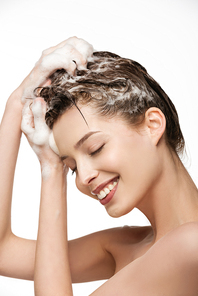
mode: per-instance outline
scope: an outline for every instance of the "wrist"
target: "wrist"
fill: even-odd
[[[45,162],[41,162],[41,176],[43,181],[46,181],[50,179],[55,177],[60,176],[66,177],[68,170],[68,169],[64,163],[60,160],[55,163]]]

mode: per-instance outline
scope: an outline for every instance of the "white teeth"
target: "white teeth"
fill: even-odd
[[[113,184],[111,184],[108,186],[109,190],[112,190],[114,188]]]
[[[104,198],[106,195],[107,194],[103,191],[100,191],[100,194],[101,198]]]
[[[108,194],[109,194],[112,189],[116,186],[118,182],[116,181],[114,181],[113,184],[111,184],[106,187],[102,190],[101,189],[100,194],[97,194],[98,199],[100,199],[100,200],[105,198],[107,195]]]
[[[104,191],[107,195],[110,191],[108,188],[105,188]]]

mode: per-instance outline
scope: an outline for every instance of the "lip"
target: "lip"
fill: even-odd
[[[109,194],[107,194],[107,196],[103,199],[98,201],[103,205],[105,205],[111,201],[117,189],[118,185],[118,182],[115,187],[111,190]]]
[[[101,190],[103,190],[106,186],[107,184],[111,184],[115,181],[119,179],[119,177],[118,176],[114,177],[114,178],[109,180],[105,182],[104,182],[95,188],[91,193],[94,195],[95,195],[99,194]]]

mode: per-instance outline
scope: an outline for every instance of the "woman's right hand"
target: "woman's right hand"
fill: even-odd
[[[41,87],[47,84],[50,84],[48,77],[58,69],[65,69],[69,75],[75,76],[76,69],[81,70],[86,69],[87,61],[92,57],[93,51],[93,46],[84,40],[76,37],[71,37],[66,40],[55,46],[43,51],[40,58],[33,69],[30,73],[25,79],[20,86],[22,90],[22,103],[25,103],[26,99],[30,98],[34,98],[34,88]]]
[[[80,70],[85,69],[88,61],[92,57],[93,51],[93,46],[84,40],[76,37],[71,37],[57,45],[43,51],[41,56],[35,66],[29,74],[23,81],[19,87],[13,92],[8,100],[7,105],[12,106],[14,102],[18,104],[21,111],[23,103],[24,105],[28,100],[31,104],[31,100],[35,98],[34,94],[34,90],[38,87],[42,87],[50,84],[48,77],[58,69],[65,69],[69,75],[75,76],[76,69]]]

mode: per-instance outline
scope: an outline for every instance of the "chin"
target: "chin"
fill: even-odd
[[[125,209],[121,207],[115,206],[110,206],[112,207],[107,207],[106,210],[109,215],[110,216],[114,218],[118,218],[123,216],[129,213],[129,212],[133,210],[134,209]]]

